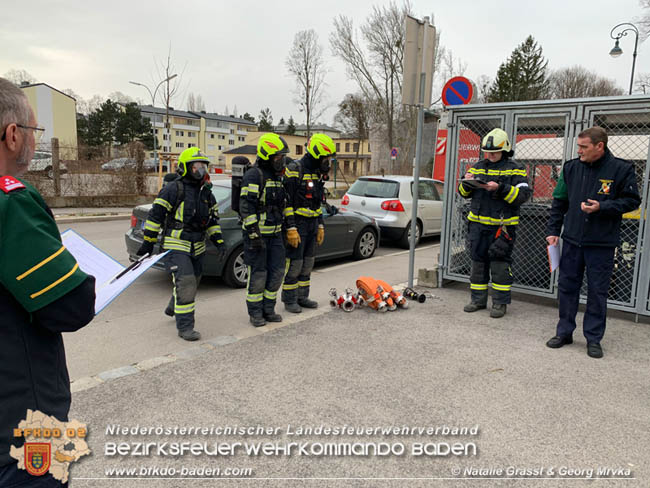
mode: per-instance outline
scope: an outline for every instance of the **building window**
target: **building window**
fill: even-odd
[[[169,137],[168,134],[163,134],[163,140],[168,140]]]
[[[184,148],[184,143],[182,142],[176,142],[176,148]]]
[[[336,143],[336,151],[337,153],[340,152],[340,143]]]
[[[221,145],[219,145],[218,148],[219,151],[223,150],[223,146]]]
[[[357,152],[359,148],[359,144],[358,143],[354,143],[353,146],[353,152]]]
[[[345,143],[345,152],[349,152],[350,150],[350,143]]]
[[[350,167],[350,162],[349,160],[345,160],[344,163],[344,173],[349,173]]]
[[[221,134],[219,136],[220,141],[221,140],[225,140],[225,136]]]
[[[357,161],[354,161],[353,164],[353,173],[356,174],[357,174]]]
[[[191,143],[188,143],[188,148],[195,147],[195,144]]]
[[[239,142],[243,142],[245,141],[245,137],[243,136],[238,136],[238,140]]]
[[[155,129],[155,134],[158,134],[158,129]]]
[[[214,134],[210,134],[210,138],[213,139],[214,139],[215,135]]]
[[[232,146],[236,143],[235,142],[234,139],[229,139],[229,145]]]
[[[371,151],[370,147],[370,143],[368,143],[368,153],[372,152]]]
[[[195,137],[196,134],[194,132],[190,131],[188,131],[188,137],[192,138]]]
[[[183,137],[184,135],[184,131],[178,131],[178,129],[176,132],[176,136]]]
[[[230,129],[230,134],[234,134],[235,133],[234,129]]]
[[[302,145],[296,145],[296,152],[295,150],[296,155],[302,155],[303,147]]]

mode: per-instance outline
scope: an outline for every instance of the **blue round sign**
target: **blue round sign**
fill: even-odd
[[[442,100],[445,105],[459,105],[468,104],[471,100],[473,96],[473,86],[470,80],[464,77],[455,77],[451,79],[444,85],[442,93]]]
[[[391,157],[396,157],[398,153],[398,149],[394,147],[391,150]]]

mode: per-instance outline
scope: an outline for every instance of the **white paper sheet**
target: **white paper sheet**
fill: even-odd
[[[126,268],[109,255],[102,251],[73,230],[69,229],[61,234],[63,244],[78,262],[80,269],[86,273],[94,276],[96,280],[96,294],[95,313],[98,314],[123,291],[140,276],[168,252],[146,258],[136,267],[112,283],[111,282],[116,276]]]
[[[559,245],[548,245],[547,248],[550,272],[555,271],[558,267],[560,263],[560,249]]]

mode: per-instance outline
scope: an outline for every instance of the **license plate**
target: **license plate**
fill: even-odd
[[[146,221],[145,223],[145,221],[140,221],[140,229],[143,230],[144,230],[145,226]]]

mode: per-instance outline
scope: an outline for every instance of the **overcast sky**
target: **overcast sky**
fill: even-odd
[[[202,96],[208,111],[224,112],[236,108],[239,115],[249,111],[257,120],[261,108],[270,107],[275,123],[292,115],[298,123],[304,120],[294,101],[294,80],[286,73],[285,60],[296,31],[315,28],[323,45],[329,71],[326,78],[328,100],[332,107],[322,119],[330,124],[337,104],[345,94],[357,91],[355,85],[347,79],[343,64],[332,56],[329,41],[334,17],[341,14],[351,17],[357,26],[365,20],[373,5],[385,5],[389,2],[357,0],[335,0],[320,2],[280,0],[270,1],[215,1],[123,0],[101,1],[33,0],[13,3],[0,15],[0,42],[4,49],[0,57],[0,75],[11,69],[24,69],[41,81],[60,89],[70,88],[84,99],[117,91],[150,102],[146,89],[128,84],[131,79],[153,86],[160,80],[154,64],[164,61],[171,41],[173,63],[181,78],[181,94],[172,103],[176,109],[186,109],[186,95],[191,92]],[[611,28],[618,23],[633,21],[644,14],[637,0],[548,0],[529,2],[511,0],[475,1],[436,1],[414,0],[412,4],[416,17],[434,14],[436,27],[441,30],[441,43],[468,66],[464,75],[474,80],[481,75],[494,77],[499,66],[528,35],[533,35],[543,49],[551,70],[578,64],[616,81],[627,92],[631,69],[634,34],[621,39],[622,56],[614,60],[607,54],[614,44],[610,37]],[[650,40],[638,46],[636,73],[650,73]]]

